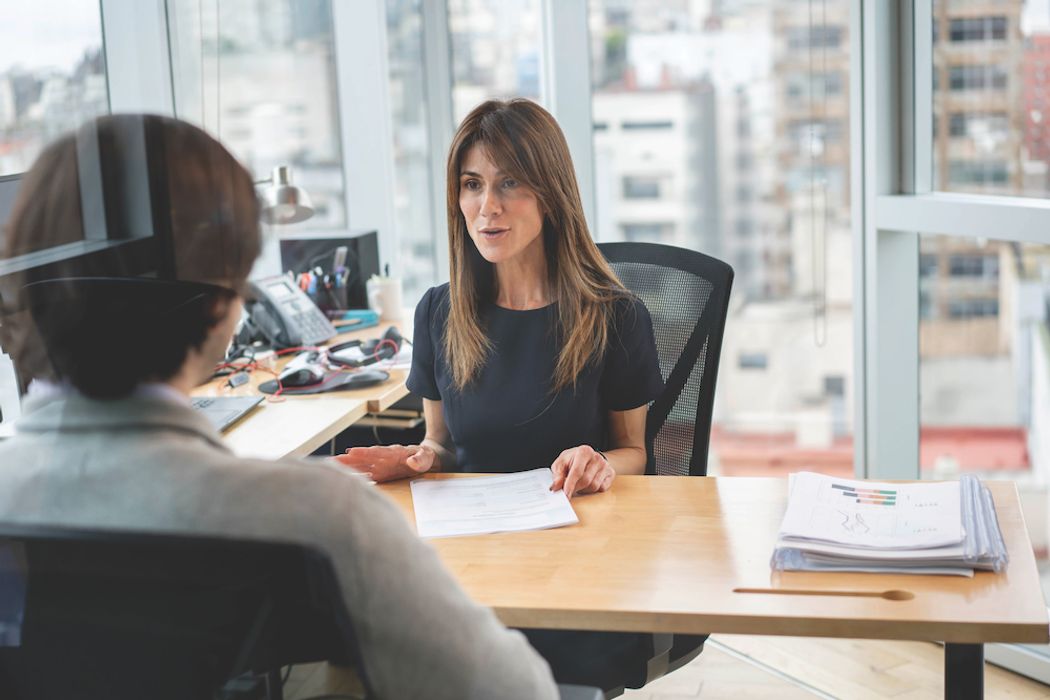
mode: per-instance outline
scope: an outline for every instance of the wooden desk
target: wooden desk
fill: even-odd
[[[618,478],[611,492],[573,499],[581,524],[555,530],[432,540],[441,558],[475,600],[492,608],[506,625],[521,627],[684,633],[722,633],[944,641],[946,646],[946,697],[981,697],[984,642],[1048,643],[1048,615],[1015,486],[1008,482],[990,482],[1011,561],[1004,574],[981,572],[971,579],[958,577],[833,573],[773,572],[768,564],[786,504],[786,479],[636,476]],[[415,524],[408,482],[396,482],[380,486]],[[429,475],[423,478],[454,478],[459,475]]]
[[[342,431],[369,413],[380,413],[408,394],[405,384],[407,370],[386,370],[390,375],[389,379],[372,387],[301,396],[285,396],[278,403],[266,400],[222,436],[234,452],[241,456],[273,459],[305,456],[331,440]],[[234,389],[225,386],[225,378],[215,379],[193,390],[194,396],[257,395],[259,384],[274,378],[269,372],[253,371],[248,382]],[[382,325],[341,334],[332,340],[330,345],[355,339],[368,339],[380,336],[388,326]],[[291,360],[291,355],[277,359],[277,371]]]
[[[331,397],[323,401],[299,401],[291,399],[275,402],[265,400],[248,415],[223,434],[223,440],[238,456],[271,459],[307,456],[367,414],[367,403],[363,400]]]
[[[388,408],[409,393],[405,384],[408,374],[407,370],[386,369],[390,376],[386,381],[369,387],[303,396],[288,396],[288,400],[301,401],[326,401],[333,398],[358,400],[366,402],[366,411],[370,413],[378,413]],[[215,379],[196,388],[193,392],[194,396],[245,395],[258,395],[258,385],[275,378],[269,372],[255,371],[250,374],[250,381],[234,389],[225,386],[225,378]],[[331,340],[327,345],[332,345],[357,339],[364,340],[381,336],[390,325],[381,325],[340,334]],[[294,355],[288,355],[277,359],[277,371],[290,361]],[[411,322],[403,322],[397,327],[406,328],[409,335],[411,330]]]

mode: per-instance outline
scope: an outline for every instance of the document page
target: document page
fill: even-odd
[[[445,480],[418,480],[410,483],[418,534],[424,538],[448,537],[554,528],[576,523],[578,519],[563,491],[550,492],[553,476],[549,467],[513,474]]]
[[[941,547],[962,543],[965,534],[962,526],[960,486],[958,482],[911,484],[898,484],[849,480],[812,473],[803,472],[792,475],[788,505],[780,534],[782,538],[843,544],[855,547],[898,549]]]

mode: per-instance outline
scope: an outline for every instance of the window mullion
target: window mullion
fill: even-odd
[[[400,249],[392,194],[395,190],[393,141],[389,104],[389,74],[387,53],[385,3],[381,0],[360,0],[352,3],[332,2],[333,32],[336,57],[336,77],[348,225],[354,230],[377,230],[381,261],[394,264],[395,274],[399,274],[396,263]]]
[[[544,103],[558,121],[566,137],[574,165],[585,214],[592,235],[596,234],[592,114],[591,103],[590,39],[587,22],[588,0],[542,0],[543,29],[542,33],[541,96]]]
[[[174,116],[174,106],[168,25],[165,0],[101,0],[102,21],[106,67],[111,112],[142,112]]]

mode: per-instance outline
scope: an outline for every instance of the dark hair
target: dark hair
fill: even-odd
[[[142,382],[169,380],[180,369],[190,348],[199,348],[212,327],[219,323],[240,291],[261,248],[258,220],[259,208],[251,176],[219,142],[190,123],[154,115],[113,115],[95,119],[46,147],[24,179],[5,233],[2,260],[85,238],[100,206],[105,213],[106,238],[112,240],[156,234],[170,280],[113,280],[131,274],[85,255],[12,276],[8,288],[16,290],[15,298],[6,300],[0,341],[10,351],[23,381],[38,378],[67,381],[86,395],[104,399],[125,396]],[[154,231],[135,230],[142,211],[147,211]],[[89,160],[99,181],[88,183],[84,162]],[[46,278],[55,283],[34,286]]]

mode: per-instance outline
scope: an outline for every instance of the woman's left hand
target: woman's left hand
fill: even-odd
[[[569,498],[578,493],[584,494],[608,491],[617,473],[609,464],[605,457],[586,444],[563,451],[551,466],[554,478],[551,487],[552,491],[563,490]]]

